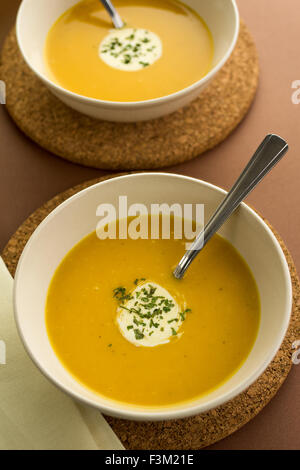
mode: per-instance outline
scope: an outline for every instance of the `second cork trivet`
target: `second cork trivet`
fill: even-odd
[[[192,104],[169,116],[144,123],[128,124],[112,123],[94,120],[71,110],[50,93],[47,89],[30,70],[22,58],[17,45],[15,31],[11,32],[6,40],[2,54],[0,73],[0,79],[6,81],[7,91],[7,109],[14,120],[23,132],[42,147],[63,158],[72,162],[96,168],[116,170],[143,169],[155,169],[178,164],[192,159],[222,142],[237,126],[245,116],[254,98],[258,82],[259,71],[257,54],[254,42],[244,23],[242,21],[238,43],[230,59],[214,80]]]
[[[266,370],[250,388],[229,402],[215,409],[197,416],[185,419],[163,422],[143,423],[117,419],[108,417],[106,419],[128,450],[196,450],[210,445],[228,436],[240,428],[257,415],[268,403],[277,392],[286,378],[292,365],[291,359],[293,352],[292,346],[294,341],[300,338],[300,285],[295,266],[291,257],[283,241],[274,229],[268,224],[279,242],[286,257],[292,279],[293,289],[293,307],[291,321],[285,338],[275,358]],[[12,275],[14,275],[19,258],[27,241],[35,229],[52,210],[65,200],[80,191],[98,182],[118,175],[114,175],[81,184],[55,197],[31,215],[11,238],[2,255],[5,262]]]

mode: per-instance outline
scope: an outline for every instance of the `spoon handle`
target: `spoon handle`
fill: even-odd
[[[185,254],[174,271],[174,277],[180,280],[191,263],[197,255],[211,238],[231,215],[243,200],[256,186],[264,177],[280,160],[288,150],[288,145],[283,139],[276,135],[270,134],[264,139],[232,188],[202,231],[198,235],[188,251]]]
[[[103,5],[111,17],[113,23],[115,27],[115,28],[119,29],[123,28],[124,24],[120,16],[117,11],[113,5],[110,0],[100,0]]]

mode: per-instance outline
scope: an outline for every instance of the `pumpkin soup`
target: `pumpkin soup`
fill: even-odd
[[[113,239],[100,240],[94,232],[85,238],[68,253],[57,269],[49,288],[46,306],[46,325],[52,347],[68,371],[80,382],[97,393],[110,399],[140,406],[167,406],[193,400],[219,386],[237,371],[247,357],[254,343],[258,330],[260,314],[259,294],[253,277],[245,262],[231,244],[218,235],[214,236],[190,267],[184,279],[178,282],[171,273],[185,250],[186,240],[170,239]]]
[[[78,94],[97,99],[123,102],[148,100],[171,94],[185,88],[203,78],[212,67],[214,49],[212,35],[203,20],[191,9],[176,0],[116,0],[114,3],[126,23],[125,28],[118,30],[112,28],[112,24],[107,12],[98,0],[83,0],[68,10],[55,22],[47,36],[45,51],[45,60],[49,77],[62,87]]]

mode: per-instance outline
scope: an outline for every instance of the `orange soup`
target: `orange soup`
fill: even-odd
[[[221,385],[237,371],[246,359],[256,339],[260,316],[259,294],[253,277],[247,265],[232,245],[218,235],[209,242],[192,264],[183,280],[179,281],[173,277],[172,271],[185,251],[185,240],[131,240],[100,240],[93,232],[75,246],[62,261],[54,276],[49,289],[46,308],[46,324],[51,343],[57,355],[68,371],[80,382],[97,393],[110,399],[135,405],[150,406],[165,406],[193,400]]]

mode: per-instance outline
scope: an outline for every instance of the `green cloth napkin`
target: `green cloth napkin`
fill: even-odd
[[[12,297],[13,281],[2,259],[0,257],[0,450],[119,450],[124,449],[121,443],[101,414],[96,410],[76,403],[53,385],[42,375],[29,358],[18,335],[14,319]]]

